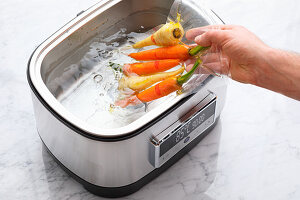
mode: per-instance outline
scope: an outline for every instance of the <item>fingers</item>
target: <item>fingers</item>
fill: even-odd
[[[206,54],[202,56],[201,57],[201,61],[202,59],[203,63],[211,63],[220,61],[221,57],[220,53],[209,53],[207,54]]]
[[[205,28],[204,30],[205,27],[198,27],[200,28],[195,28],[191,29],[186,32],[186,38],[189,40],[194,40],[196,36],[203,34],[205,32]]]
[[[206,74],[214,74],[212,75],[220,74],[229,75],[229,63],[227,58],[220,58],[220,56],[216,54],[212,54],[214,55],[210,55],[205,58],[203,58],[203,61],[202,66],[197,69],[195,73]],[[193,63],[191,63],[187,65],[186,70],[189,71],[192,69],[193,65]]]
[[[210,30],[200,35],[195,38],[195,42],[200,45],[203,46],[210,46],[214,45],[218,46],[222,46],[223,43],[228,40],[229,36],[228,31],[226,30]]]
[[[229,75],[229,61],[227,56],[225,57],[220,54],[220,50],[223,46],[232,36],[230,33],[231,30],[239,26],[231,25],[211,25],[209,26],[201,27],[189,30],[186,34],[187,39],[194,40],[198,44],[202,46],[209,46],[211,47],[207,53],[200,58],[203,62],[202,67],[199,67],[196,73],[214,74],[214,75],[218,74],[222,74]],[[192,60],[186,61],[187,68],[188,72],[192,67]]]
[[[193,40],[198,36],[210,30],[229,30],[235,27],[234,25],[211,25],[207,26],[201,27],[191,29],[186,32],[186,38],[189,40]]]
[[[228,68],[225,63],[224,64],[221,60],[221,62],[217,62],[205,64],[204,63],[203,68],[206,69],[209,73],[210,74],[214,74],[212,75],[221,74],[228,75],[229,73]]]
[[[199,66],[195,72],[197,74],[210,74],[210,71],[207,69],[201,66],[200,68]],[[189,64],[189,66],[188,64],[186,68],[188,72],[189,71],[192,69],[193,65],[194,64]]]
[[[196,69],[195,73],[200,74],[213,74],[211,75],[221,74],[220,72],[221,70],[220,63],[208,63],[210,64],[203,65]],[[194,64],[191,64],[187,66],[187,69],[188,71],[192,69],[193,65]]]
[[[196,60],[197,59],[193,57],[189,59],[184,62],[186,66],[191,65],[189,64],[194,64]],[[188,69],[188,71],[189,71],[189,70]]]

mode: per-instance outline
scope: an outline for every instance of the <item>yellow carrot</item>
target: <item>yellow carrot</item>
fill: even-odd
[[[133,47],[134,48],[141,48],[147,46],[153,45],[162,46],[170,46],[177,45],[181,40],[184,34],[184,32],[183,28],[179,22],[181,20],[178,20],[178,22],[174,22],[172,21],[168,23],[163,26],[157,31],[153,34],[145,39],[134,44]]]
[[[119,82],[119,90],[124,90],[125,88],[129,88],[135,91],[140,91],[145,89],[157,82],[162,81],[170,77],[172,77],[180,74],[183,73],[184,69],[184,66],[179,69],[174,71],[168,72],[162,72],[151,75],[145,76],[131,76],[129,77],[124,75],[120,81]]]

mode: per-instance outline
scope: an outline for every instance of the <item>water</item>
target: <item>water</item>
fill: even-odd
[[[136,62],[125,54],[138,51],[131,48],[125,48],[139,40],[143,39],[150,35],[153,31],[149,31],[145,33],[133,33],[126,34],[126,29],[121,29],[120,31],[110,36],[91,43],[88,50],[79,63],[72,64],[63,72],[61,76],[52,81],[51,85],[60,85],[63,91],[57,98],[65,108],[77,117],[89,124],[103,128],[115,128],[125,126],[135,121],[168,98],[174,98],[175,94],[163,98],[153,102],[146,109],[144,104],[142,104],[125,108],[115,107],[114,103],[120,95],[118,89],[118,82],[122,75],[119,65],[126,63]],[[71,85],[64,83],[63,79],[70,77],[72,75],[74,80]],[[82,69],[92,69],[84,73]],[[146,47],[150,48],[154,47]]]

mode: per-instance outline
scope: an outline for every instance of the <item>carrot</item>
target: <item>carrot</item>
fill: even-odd
[[[129,54],[129,56],[137,60],[144,60],[142,61],[153,60],[172,59],[179,59],[182,61],[186,60],[192,56],[193,56],[205,50],[210,47],[203,47],[199,45],[195,47],[191,48],[189,46],[185,45],[176,45],[174,46],[164,47],[153,49],[143,51]]]
[[[176,59],[185,60],[189,58],[189,54],[188,53],[189,47],[185,45],[176,45],[174,46],[164,47],[153,49],[143,51],[129,54],[129,56],[137,60],[153,60],[172,59]]]
[[[163,26],[157,31],[153,34],[145,39],[134,44],[133,47],[134,48],[141,48],[147,46],[153,45],[164,46],[173,46],[178,44],[181,40],[184,34],[184,32],[183,28],[179,22],[181,20],[177,20],[177,22],[176,23],[172,21],[168,23]]]
[[[168,59],[164,60],[160,60],[147,62],[141,63],[125,64],[123,67],[123,73],[127,75],[133,74],[142,75],[146,75],[164,71],[168,70],[180,64],[180,60],[178,59]]]
[[[143,102],[149,102],[156,99],[163,97],[181,88],[181,84],[180,86],[177,82],[177,77],[171,77],[167,79],[145,90],[141,92],[136,95],[139,100]]]
[[[121,101],[116,102],[117,107],[118,106],[125,107],[129,105],[136,105],[142,103],[149,102],[154,100],[165,96],[177,90],[181,89],[183,84],[188,81],[201,62],[201,60],[197,59],[193,67],[189,72],[182,76],[177,76],[171,77],[141,92],[134,96],[132,96],[126,99],[122,99]]]
[[[145,76],[130,76],[132,77],[124,76],[122,78],[119,82],[119,90],[124,90],[125,88],[129,88],[135,91],[141,91],[157,82],[167,79],[167,78],[175,76],[182,73],[184,71],[184,67],[182,67],[179,69],[174,71],[168,72],[162,72],[151,75]]]

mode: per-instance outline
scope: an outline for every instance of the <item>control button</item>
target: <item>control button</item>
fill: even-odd
[[[187,143],[189,141],[190,137],[189,135],[188,138],[187,136],[184,140],[184,143]]]
[[[212,122],[210,119],[206,121],[205,125],[210,125]]]

